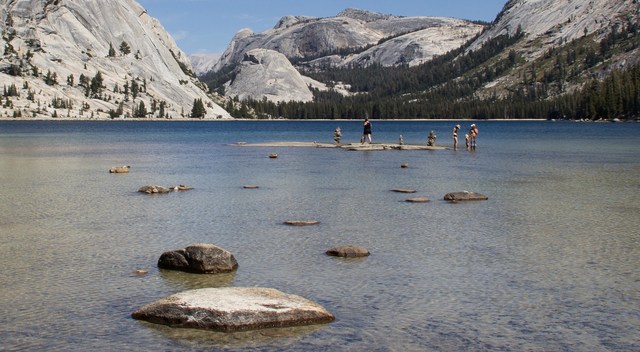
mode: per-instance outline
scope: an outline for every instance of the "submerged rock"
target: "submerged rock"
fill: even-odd
[[[148,274],[148,271],[143,269],[138,269],[134,271],[133,270],[132,274],[138,276],[144,276]]]
[[[129,173],[130,166],[126,166],[119,166],[113,167],[108,171],[111,173]]]
[[[168,187],[153,185],[143,186],[143,187],[139,188],[138,192],[142,193],[151,194],[160,194],[169,193],[175,191],[183,191],[192,190],[193,187],[186,185],[181,185]]]
[[[444,200],[453,202],[464,201],[484,200],[488,200],[488,197],[482,194],[474,192],[463,191],[461,192],[456,192],[448,193],[444,196]]]
[[[193,273],[204,274],[212,274],[232,272],[238,268],[238,264],[233,254],[226,250],[211,244],[196,244],[180,250],[169,251],[162,254],[158,261],[158,267],[163,269],[176,270]]]
[[[284,221],[284,224],[294,226],[307,226],[320,224],[320,221],[312,220],[287,220],[289,221]]]
[[[370,252],[365,248],[360,246],[354,245],[348,245],[344,246],[340,246],[331,248],[325,252],[328,256],[346,257],[350,258],[357,257],[365,257],[370,255]]]
[[[334,316],[318,304],[300,296],[287,294],[274,289],[264,288],[242,288],[226,287],[224,288],[208,288],[185,291],[159,300],[143,307],[131,314],[134,319],[143,320],[153,323],[182,328],[193,328],[229,332],[270,328],[275,328],[328,323],[335,320]]]
[[[413,203],[425,203],[430,202],[430,199],[426,198],[419,197],[417,198],[412,198],[406,199],[406,202]]]
[[[406,194],[411,193],[415,193],[418,191],[411,189],[392,189],[392,192],[400,193],[404,193]]]
[[[172,191],[173,190],[172,188],[154,185],[147,185],[149,186],[144,186],[140,188],[139,188],[138,192],[142,193],[151,194],[159,194],[168,193]]]

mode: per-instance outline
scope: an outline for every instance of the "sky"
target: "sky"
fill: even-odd
[[[508,0],[454,0],[450,1],[434,0],[258,0],[137,0],[151,16],[157,18],[176,41],[179,47],[188,54],[210,53],[221,54],[238,31],[244,28],[249,28],[257,33],[274,27],[282,16],[297,15],[319,17],[333,17],[346,8],[356,8],[386,14],[405,16],[441,16],[472,20],[493,21]]]

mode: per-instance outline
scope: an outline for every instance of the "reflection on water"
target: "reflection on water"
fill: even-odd
[[[481,122],[477,150],[354,152],[331,149],[283,148],[240,148],[225,145],[237,141],[302,140],[331,141],[333,129],[341,123],[344,141],[359,140],[359,122],[302,122],[53,124],[0,122],[0,255],[0,338],[1,350],[203,350],[210,349],[315,350],[640,350],[637,331],[640,326],[640,191],[638,152],[640,126],[636,124],[582,124],[535,122]],[[176,329],[135,321],[129,317],[134,310],[157,299],[189,288],[247,286],[271,287],[317,301],[338,318],[329,325],[228,334]],[[232,252],[240,264],[237,273],[204,276],[156,269],[159,254],[196,243],[213,243]],[[374,140],[393,142],[402,134],[408,144],[426,140],[426,132],[433,129],[441,137],[436,143],[446,145],[451,122],[374,122]],[[356,243],[372,251],[368,258],[347,260],[324,255],[328,247]],[[441,199],[446,192],[472,190],[490,196],[487,202],[449,204]],[[149,184],[194,186],[193,191],[155,196],[137,194],[137,188]],[[418,190],[413,196],[431,198],[430,204],[404,203],[407,196],[389,191],[398,187]],[[282,225],[283,220],[318,219],[321,225],[301,228]],[[130,174],[109,175],[108,168],[124,164],[132,166]],[[258,190],[243,189],[246,184],[259,185]],[[280,155],[276,160],[266,157],[273,151]],[[147,275],[131,274],[136,270],[147,270]]]

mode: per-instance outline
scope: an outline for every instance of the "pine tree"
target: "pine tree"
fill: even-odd
[[[57,74],[48,70],[46,76],[45,74],[44,80],[45,84],[50,85],[48,86],[53,86],[58,84],[57,79]]]
[[[109,46],[108,57],[114,57],[116,56],[116,52],[111,42],[110,41]]]
[[[102,75],[100,71],[98,71],[91,81],[90,88],[91,92],[91,96],[95,97],[99,97],[101,94],[104,87],[103,86],[103,79]]]
[[[138,97],[139,89],[139,85],[135,79],[134,78],[131,82],[131,92],[133,99],[136,99]]]
[[[121,54],[123,55],[127,55],[131,53],[131,48],[127,42],[125,41],[123,41],[120,46],[119,49]]]
[[[142,118],[146,117],[147,113],[147,110],[145,105],[143,101],[140,101],[140,102],[137,108],[136,107],[134,104],[133,111],[133,117]]]
[[[194,101],[191,113],[191,117],[194,118],[204,118],[205,114],[206,114],[206,110],[202,99],[194,99]]]
[[[159,105],[159,112],[158,116],[161,118],[165,116],[165,107],[166,103],[163,101],[161,101]]]

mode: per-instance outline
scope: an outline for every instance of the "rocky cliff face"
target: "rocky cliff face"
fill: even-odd
[[[504,34],[513,35],[520,30],[525,36],[509,49],[524,59],[524,63],[484,86],[476,95],[481,96],[505,96],[522,88],[522,78],[531,72],[536,62],[538,67],[544,67],[545,72],[551,72],[552,68],[543,61],[550,51],[560,52],[563,46],[584,38],[593,42],[593,47],[599,47],[599,42],[614,29],[618,30],[631,23],[637,22],[640,17],[640,2],[633,0],[595,0],[583,1],[561,0],[510,0],[505,6],[492,25],[469,46],[468,50],[476,50],[490,39]],[[637,48],[628,48],[619,53],[612,53],[602,65],[597,65],[592,68],[573,63],[571,67],[564,70],[572,71],[571,76],[564,76],[555,86],[548,84],[546,89],[553,94],[561,94],[574,91],[582,87],[583,82],[593,77],[605,78],[615,69],[620,69],[640,62]],[[564,55],[559,55],[554,60],[561,60]]]
[[[313,100],[313,95],[309,88],[312,84],[310,79],[304,77],[298,72],[284,55],[275,51],[266,49],[254,49],[244,54],[243,60],[235,70],[235,78],[226,85],[226,94],[244,100],[250,98],[256,100],[266,99],[273,102],[284,101],[297,101],[308,102]],[[322,86],[318,81],[315,85]]]
[[[0,77],[5,87],[16,86],[18,95],[12,95],[9,104],[5,103],[0,112],[3,117],[18,114],[24,117],[106,117],[108,112],[123,111],[113,116],[123,117],[132,114],[143,103],[146,110],[145,117],[167,117],[176,118],[190,113],[195,99],[202,99],[206,108],[206,118],[226,118],[230,115],[207,97],[204,85],[195,78],[189,59],[180,49],[156,19],[152,18],[135,0],[0,0],[0,29],[3,34],[0,44],[4,50],[0,59]]]
[[[558,46],[582,36],[613,28],[622,22],[626,22],[629,14],[634,13],[638,15],[639,4],[637,0],[592,0],[586,1],[564,0],[510,0],[496,19],[495,23],[474,42],[470,50],[478,48],[489,39],[502,34],[514,35],[519,28],[526,34],[529,41],[544,39],[539,43],[532,47],[531,56],[535,56],[547,50],[551,46]]]

